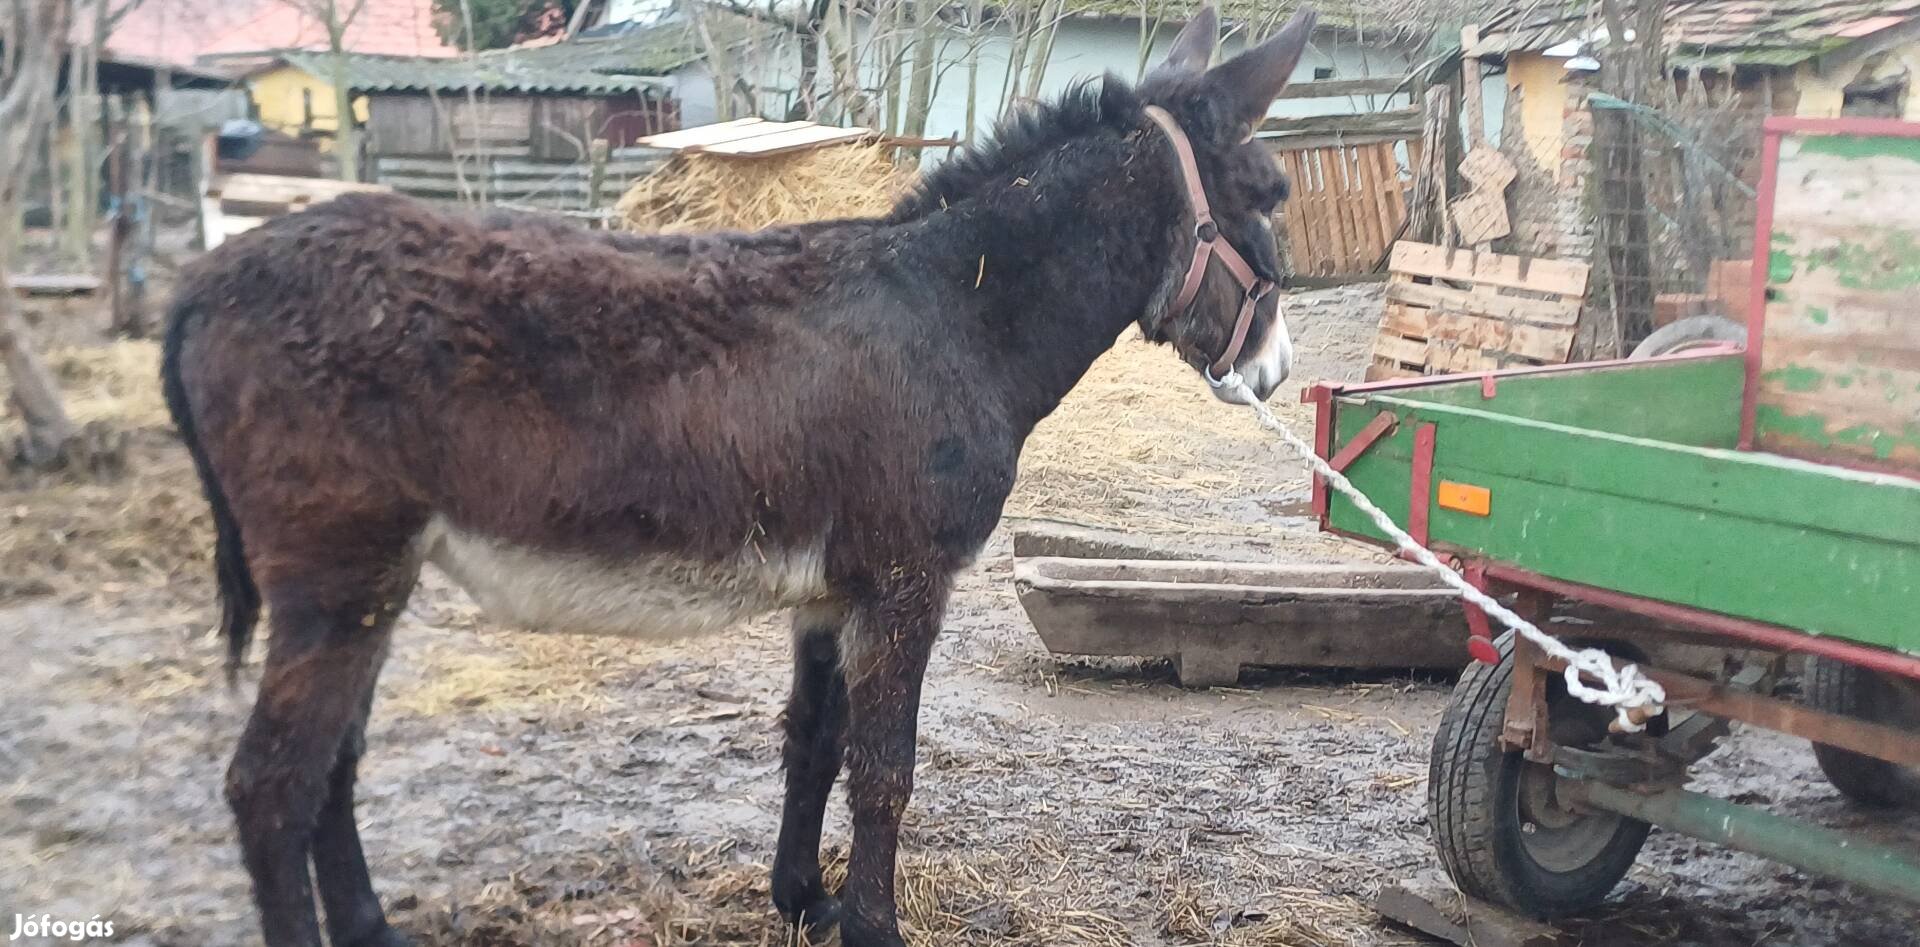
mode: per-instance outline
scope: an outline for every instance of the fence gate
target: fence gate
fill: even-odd
[[[1284,235],[1284,251],[1294,275],[1311,281],[1337,281],[1379,271],[1407,216],[1406,189],[1411,176],[1401,169],[1417,166],[1420,154],[1420,115],[1417,109],[1405,108],[1370,113],[1267,120],[1260,133],[1275,153],[1293,188],[1279,214],[1278,228]],[[1298,95],[1324,94],[1317,86],[1364,86],[1392,88],[1398,78],[1307,83],[1288,91]]]

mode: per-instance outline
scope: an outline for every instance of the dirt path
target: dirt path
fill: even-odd
[[[1374,921],[1364,904],[1382,881],[1432,865],[1424,813],[1426,750],[1449,687],[1438,680],[1251,674],[1239,688],[1186,693],[1158,663],[1055,663],[1043,654],[1010,591],[1003,536],[963,580],[931,673],[902,880],[905,909],[916,945],[1378,945],[1422,942]],[[777,720],[786,684],[785,629],[765,621],[723,638],[672,645],[497,632],[483,624],[465,597],[431,574],[404,619],[382,687],[363,778],[361,823],[395,918],[429,945],[779,945],[764,886],[780,805]],[[111,917],[126,943],[210,947],[254,943],[253,922],[219,784],[246,703],[220,685],[219,647],[203,635],[212,614],[197,542],[202,529],[179,450],[150,432],[140,438],[140,481],[122,488],[16,490],[0,496],[11,539],[0,540],[0,774],[0,912]],[[1200,400],[1185,369],[1158,351],[1099,369],[1089,383],[1103,401],[1066,406],[1015,503],[1016,511],[1123,523],[1136,514],[1148,531],[1241,528],[1237,551],[1310,558],[1368,555],[1300,528],[1301,474],[1252,428]],[[1794,945],[1915,944],[1920,914],[1769,863],[1658,833],[1617,901],[1587,927],[1587,944]],[[1707,789],[1842,826],[1867,823],[1820,782],[1803,744],[1744,731],[1699,773]],[[1294,316],[1307,376],[1353,371],[1370,330],[1368,294],[1352,292],[1312,298]],[[1074,436],[1132,431],[1144,448],[1119,460],[1083,457],[1082,477],[1068,477]],[[1920,818],[1904,816],[1883,830],[1920,846]],[[838,805],[827,830],[836,855],[848,836]],[[1145,486],[1118,478],[1141,467],[1159,471]]]

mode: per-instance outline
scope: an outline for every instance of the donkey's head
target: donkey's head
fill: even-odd
[[[1183,358],[1206,376],[1216,396],[1229,402],[1241,400],[1239,380],[1261,400],[1268,398],[1291,373],[1292,345],[1275,290],[1282,276],[1270,222],[1275,209],[1287,196],[1288,184],[1269,151],[1251,140],[1255,130],[1287,83],[1308,42],[1316,15],[1309,8],[1298,11],[1277,34],[1216,67],[1208,68],[1218,41],[1218,17],[1211,6],[1199,10],[1175,39],[1168,59],[1140,85],[1136,95],[1161,142],[1156,153],[1179,169],[1174,178],[1189,196],[1169,280],[1140,321],[1149,339],[1171,343]]]

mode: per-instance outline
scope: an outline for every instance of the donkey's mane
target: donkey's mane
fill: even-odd
[[[983,141],[928,171],[912,191],[900,199],[885,220],[889,223],[906,223],[967,197],[1021,165],[1072,140],[1107,127],[1119,127],[1116,119],[1138,114],[1141,106],[1130,84],[1110,74],[1103,79],[1084,79],[1074,82],[1053,102],[1038,102],[1012,111],[997,122],[993,132]]]

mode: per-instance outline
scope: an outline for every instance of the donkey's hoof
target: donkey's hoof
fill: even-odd
[[[805,934],[800,943],[810,945],[822,944],[840,923],[843,911],[841,901],[831,896],[821,895],[796,915],[788,918],[790,924],[799,932]]]
[[[414,947],[414,942],[395,928],[382,924],[381,926],[351,941],[346,947]]]
[[[842,926],[840,933],[842,947],[907,947],[895,926],[876,927],[858,923],[859,919],[855,916]]]

